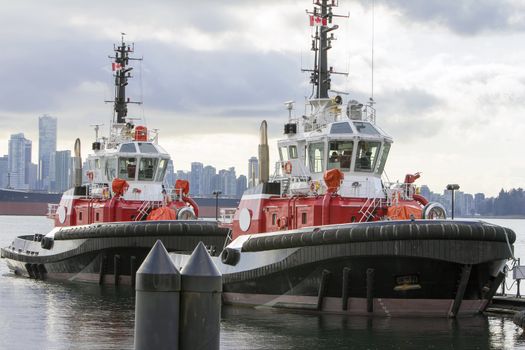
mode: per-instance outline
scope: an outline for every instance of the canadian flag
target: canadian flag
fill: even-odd
[[[320,16],[310,15],[310,26],[327,26],[327,18],[323,18]]]
[[[116,71],[121,69],[122,67],[120,63],[114,62],[112,64],[112,71]]]

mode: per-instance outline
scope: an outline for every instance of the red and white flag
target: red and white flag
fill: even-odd
[[[112,64],[112,71],[117,71],[121,69],[122,67],[120,63],[114,62]]]
[[[327,18],[323,18],[320,16],[310,15],[310,26],[327,26]]]

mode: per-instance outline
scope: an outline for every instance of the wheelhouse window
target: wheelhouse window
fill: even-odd
[[[324,172],[324,143],[313,143],[309,145],[309,161],[310,171],[314,173]]]
[[[329,141],[328,162],[327,169],[332,169],[336,168],[341,170],[347,172],[351,170],[351,163],[353,152],[353,141]]]
[[[153,144],[149,143],[138,143],[139,149],[141,153],[158,153],[157,149],[155,148]]]
[[[136,163],[136,158],[119,158],[119,178],[127,180],[135,180],[136,167],[137,161]]]
[[[377,170],[377,174],[381,175],[384,169],[388,156],[391,145],[390,143],[385,142],[379,163],[378,169]]]
[[[108,158],[106,162],[105,169],[105,174],[107,178],[107,179],[111,180],[117,177],[117,159],[115,158]]]
[[[141,158],[140,160],[138,174],[138,180],[141,181],[152,181],[154,178],[155,172],[156,168],[157,170],[158,158]]]
[[[357,153],[355,170],[363,172],[372,172],[375,166],[380,148],[381,143],[376,141],[359,141],[358,146]]]
[[[136,151],[135,144],[131,143],[123,143],[120,148],[120,152],[127,153],[136,153]]]
[[[162,182],[164,179],[165,173],[167,168],[168,160],[169,159],[160,159],[158,170],[156,176],[155,181],[160,182]]]
[[[298,146],[292,145],[290,146],[289,147],[289,155],[291,159],[296,159],[298,158],[297,147]]]
[[[354,124],[354,125],[359,133],[363,134],[372,135],[380,135],[380,134],[370,123],[366,122],[359,122],[355,121]]]
[[[289,160],[288,148],[287,146],[283,146],[279,148],[279,153],[281,161],[283,161],[284,162]]]

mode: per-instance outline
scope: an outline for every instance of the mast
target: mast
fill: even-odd
[[[331,74],[342,74],[346,75],[348,73],[334,72],[332,67],[328,67],[328,51],[332,48],[331,44],[332,40],[336,40],[333,33],[328,36],[329,32],[338,29],[338,25],[331,26],[333,17],[349,17],[347,16],[333,15],[332,8],[338,6],[338,0],[314,0],[314,7],[313,12],[307,12],[310,16],[310,26],[316,26],[315,34],[312,38],[312,45],[311,50],[314,51],[314,69],[302,69],[311,73],[310,83],[315,87],[315,98],[320,99],[329,97],[328,92],[331,86]]]
[[[114,101],[105,101],[114,103],[114,118],[113,123],[120,124],[125,124],[128,110],[127,106],[129,103],[136,104],[140,104],[143,102],[135,102],[126,97],[126,87],[128,84],[128,79],[132,78],[131,73],[134,67],[128,67],[129,61],[132,60],[141,60],[143,59],[130,57],[129,55],[134,52],[134,44],[130,45],[125,43],[124,38],[125,33],[121,33],[122,36],[120,45],[114,46],[115,56],[108,56],[115,61],[112,64],[112,70],[116,73],[114,74],[115,80],[115,94]]]

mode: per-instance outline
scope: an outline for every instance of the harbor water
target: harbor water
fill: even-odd
[[[456,319],[434,318],[376,318],[279,312],[273,310],[230,307],[223,307],[221,324],[221,349],[525,349],[525,337],[510,317],[484,315]],[[17,277],[10,273],[2,259],[0,263],[0,349],[133,349],[134,311],[134,292],[128,287],[100,287],[96,285],[48,282]],[[15,236],[24,234],[47,233],[52,227],[51,221],[44,217],[0,216],[0,246],[7,246]],[[516,232],[515,256],[522,258],[525,266],[525,220],[495,219],[487,221],[511,228]],[[510,274],[507,282],[511,289],[509,293],[516,293]]]

